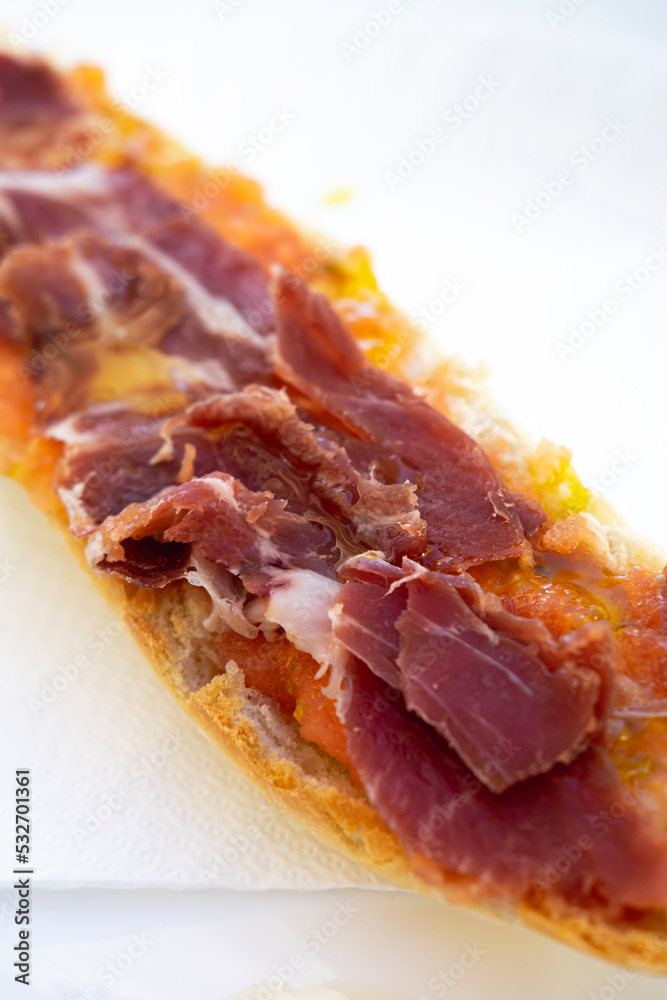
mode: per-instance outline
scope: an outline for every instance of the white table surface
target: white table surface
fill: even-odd
[[[2,0],[0,18],[14,35],[33,33],[32,45],[69,62],[85,59],[106,66],[114,93],[130,93],[150,68],[167,77],[137,108],[217,164],[232,158],[265,183],[273,203],[344,244],[363,242],[372,249],[382,284],[409,313],[427,307],[442,350],[489,364],[501,409],[536,433],[570,445],[584,480],[606,481],[605,495],[636,527],[667,548],[664,502],[667,412],[664,389],[667,266],[660,266],[630,294],[619,289],[666,240],[667,94],[667,8],[649,0],[571,0],[401,0],[385,28],[351,56],[349,47],[385,2],[225,0],[145,0],[44,0],[49,13],[43,28],[38,0]],[[94,986],[102,997],[219,1000],[267,979],[293,955],[305,954],[298,985],[321,978],[377,988],[386,996],[434,1000],[467,946],[485,953],[446,994],[477,1000],[625,997],[643,1000],[665,995],[663,982],[625,974],[530,934],[399,893],[353,892],[90,891],[35,892],[33,1000],[82,996]],[[494,91],[457,130],[448,118],[446,142],[393,191],[384,176],[473,92],[482,76]],[[0,997],[27,995],[7,980],[14,930],[5,899],[0,902]],[[574,180],[519,233],[515,216],[566,168]],[[564,361],[556,349],[611,297],[619,308]],[[359,911],[315,955],[305,950],[303,939],[326,924],[348,898]],[[124,953],[135,933],[152,943],[109,988],[97,978],[98,970]],[[243,142],[268,125],[277,108],[294,118],[251,162]],[[580,146],[590,148],[610,118],[620,133],[582,167]],[[447,281],[459,281],[464,291],[436,318],[437,302]],[[353,197],[334,208],[325,198],[344,187]],[[624,472],[612,472],[618,451],[629,457]],[[16,766],[2,746],[3,768]]]
[[[619,969],[571,951],[523,929],[494,923],[410,894],[343,890],[315,892],[151,891],[40,891],[34,896],[34,983],[29,989],[9,986],[2,991],[3,998],[27,996],[32,1000],[78,1000],[93,988],[92,1000],[111,996],[131,1000],[227,1000],[254,984],[250,997],[268,1000],[281,978],[287,990],[323,981],[335,985],[352,1000],[433,1000],[448,995],[464,1000],[589,1000],[592,996],[607,1000],[610,986],[629,1000],[661,1000],[665,995],[665,982]],[[137,957],[121,976],[114,974],[114,965],[134,941]],[[13,932],[0,925],[3,963],[7,962],[7,943]],[[334,934],[333,919],[338,912],[341,926]]]

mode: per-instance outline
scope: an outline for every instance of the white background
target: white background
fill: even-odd
[[[221,18],[209,0],[73,0],[61,5],[35,35],[32,44],[68,63],[84,59],[105,65],[112,90],[120,97],[137,85],[150,67],[168,77],[137,109],[216,164],[232,158],[265,183],[270,199],[298,219],[346,243],[364,242],[372,250],[381,284],[408,313],[431,305],[448,279],[458,279],[466,289],[432,328],[443,350],[490,366],[492,387],[506,413],[535,433],[570,446],[585,481],[608,472],[618,450],[630,456],[629,469],[611,484],[605,496],[640,530],[667,547],[664,501],[667,409],[664,390],[667,264],[622,305],[613,285],[667,242],[667,58],[667,9],[657,0],[585,0],[557,25],[546,16],[560,0],[404,0],[384,30],[352,55],[342,51],[385,3],[237,0]],[[149,932],[154,944],[104,996],[219,999],[265,978],[298,947],[305,934],[328,920],[346,894],[105,893],[89,891],[37,893],[34,939],[38,946],[32,997],[76,997],[96,981],[96,969],[125,950],[131,934]],[[664,985],[645,979],[606,981],[614,970],[527,934],[405,896],[359,893],[359,913],[312,961],[303,976],[361,982],[408,997],[437,997],[427,982],[476,941],[487,953],[450,993],[460,998],[585,997],[610,989],[637,1000],[664,995]],[[495,92],[448,139],[404,182],[391,191],[384,174],[439,125],[446,111],[473,93],[480,77],[494,80]],[[576,174],[575,181],[519,234],[511,219],[565,168]],[[618,311],[565,361],[555,348],[610,296],[619,301]],[[251,163],[243,157],[242,142],[267,125],[277,107],[295,118]],[[584,172],[569,159],[599,135],[609,117],[625,128]],[[39,9],[39,3],[3,0],[0,14],[10,33],[20,34]],[[326,203],[328,194],[348,187],[353,198],[336,208]],[[10,942],[13,929],[7,919],[0,928],[3,942]],[[9,967],[7,946],[0,952],[0,977]]]

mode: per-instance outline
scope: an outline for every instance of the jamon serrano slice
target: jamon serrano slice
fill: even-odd
[[[292,275],[286,274],[279,279],[276,295],[278,306],[278,373],[314,403],[325,423],[328,414],[361,439],[371,442],[378,456],[398,457],[417,488],[420,512],[428,524],[428,539],[434,551],[431,558],[443,569],[461,569],[473,564],[530,554],[517,509],[480,447],[466,434],[417,396],[408,386],[371,365],[323,296],[314,294]]]
[[[540,622],[526,622],[501,609],[484,615],[485,597],[471,578],[431,572],[405,559],[402,574],[382,560],[365,555],[349,559],[340,570],[347,580],[334,614],[334,634],[353,653],[364,661],[378,676],[402,691],[406,705],[448,741],[479,780],[497,794],[531,776],[549,771],[557,762],[568,763],[582,752],[604,723],[611,696],[613,650],[608,622],[593,622],[555,642]]]

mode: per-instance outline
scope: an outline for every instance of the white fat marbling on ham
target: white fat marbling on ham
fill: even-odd
[[[330,614],[340,594],[341,584],[310,570],[300,569],[289,569],[272,574],[269,594],[265,607],[266,618],[280,625],[297,648],[308,653],[319,663],[321,668],[317,676],[323,676],[330,667],[333,675],[338,677],[346,656],[344,649],[334,637],[330,618]]]
[[[66,171],[42,170],[0,170],[0,190],[16,189],[62,200],[68,198],[79,198],[83,195],[104,196],[108,191],[107,174],[103,168],[94,163],[86,163]]]
[[[145,256],[174,277],[185,291],[188,302],[203,324],[211,332],[234,337],[241,342],[252,342],[257,346],[266,347],[266,340],[250,326],[228,300],[212,294],[189,272],[170,256],[140,237],[135,236],[128,240],[128,244],[141,251]]]
[[[208,630],[214,632],[234,631],[250,639],[257,638],[258,627],[250,622],[244,612],[244,605],[247,595],[239,580],[223,567],[206,559],[196,552],[196,546],[193,546],[192,567],[185,572],[184,577],[191,585],[204,588],[210,596],[212,603],[212,611],[203,623]]]
[[[87,530],[89,526],[89,518],[82,497],[85,487],[85,482],[80,481],[71,488],[59,487],[57,492],[66,509],[70,525],[74,534],[77,535]]]
[[[40,247],[70,254],[69,269],[85,288],[97,330],[108,340],[133,340],[135,336],[164,337],[166,353],[191,359],[194,376],[217,390],[229,391],[249,381],[263,380],[270,371],[270,336],[265,310],[255,307],[256,302],[270,301],[261,268],[247,255],[221,240],[200,221],[182,232],[179,206],[142,175],[128,167],[112,171],[87,164],[54,179],[53,171],[3,172],[0,178],[0,215],[10,236],[9,258],[13,248]],[[111,288],[107,284],[113,260],[124,257],[135,265],[121,269],[129,281],[139,276],[131,293],[140,306],[142,274],[162,275],[174,300],[173,330],[169,328],[164,310],[155,321],[166,325],[148,329],[137,309],[118,313]],[[256,330],[245,316],[261,317]],[[43,254],[38,267],[45,268]],[[124,317],[132,326],[124,328]],[[25,271],[25,254],[20,261]]]

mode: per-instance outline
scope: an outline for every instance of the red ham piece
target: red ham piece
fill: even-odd
[[[153,244],[178,263],[198,280],[210,293],[228,300],[233,305],[252,328],[263,334],[271,332],[275,325],[275,314],[273,301],[269,294],[266,279],[261,269],[250,255],[225,242],[212,230],[198,222],[174,220],[161,226],[148,230],[146,235]]]
[[[47,122],[69,116],[76,111],[65,92],[61,78],[45,63],[37,60],[17,59],[3,53],[0,56],[0,127],[6,127],[8,123],[17,127],[42,126]]]
[[[167,417],[150,417],[117,405],[92,408],[53,427],[50,436],[65,442],[65,450],[57,471],[56,487],[69,512],[71,531],[77,536],[87,535],[108,516],[120,514],[129,504],[145,502],[166,488],[184,481],[180,473],[185,472],[185,478],[198,477],[220,469],[223,465],[216,442],[197,430],[172,434],[170,456],[158,461],[153,461],[165,443],[161,433]],[[188,448],[191,449],[192,469],[188,469]],[[156,411],[159,412],[160,394],[156,398]]]
[[[51,166],[56,165],[66,146],[84,137],[83,128],[85,117],[72,100],[61,77],[46,64],[36,59],[16,59],[3,53],[0,57],[0,167],[13,169],[25,167]]]
[[[345,582],[338,602],[331,613],[334,635],[348,650],[368,665],[376,675],[396,689],[401,687],[402,676],[397,663],[400,650],[400,637],[395,624],[406,608],[408,596],[405,587],[390,588],[404,577],[401,569],[389,564],[375,552],[348,559],[340,568],[339,574]]]
[[[251,387],[243,393],[220,395],[193,404],[186,412],[186,424],[214,432],[226,425],[240,423],[254,434],[268,450],[263,462],[255,461],[256,484],[245,481],[250,462],[241,463],[231,472],[253,489],[270,489],[288,499],[290,509],[303,513],[311,520],[325,522],[336,535],[342,556],[369,547],[381,549],[388,560],[420,556],[426,544],[426,525],[416,508],[415,489],[410,483],[385,484],[354,464],[345,447],[347,439],[330,440],[317,425],[305,421],[285,395],[263,387]],[[268,465],[269,476],[261,474]]]
[[[205,223],[193,216],[192,211],[160,190],[153,181],[131,167],[124,167],[105,172],[106,199],[85,197],[83,191],[81,197],[89,205],[93,221],[101,226],[140,234],[150,243],[175,262],[213,296],[228,300],[252,328],[263,334],[269,333],[275,326],[275,311],[264,271],[256,259],[227,241]]]
[[[408,386],[371,366],[324,296],[314,294],[292,274],[282,274],[277,287],[279,374],[315,405],[325,423],[328,415],[354,435],[372,443],[380,456],[396,457],[407,467],[410,480],[417,485],[420,512],[428,525],[429,542],[436,550],[439,568],[458,569],[478,563],[531,554],[518,513],[509,494],[496,475],[483,451],[469,436],[417,396]]]
[[[250,336],[231,310],[220,312],[220,300],[251,311],[252,298],[246,296],[244,307],[242,301],[244,288],[241,273],[247,266],[244,255],[223,244],[213,232],[203,232],[203,244],[189,232],[183,235],[184,246],[197,247],[200,254],[205,251],[220,280],[218,289],[205,288],[211,295],[201,293],[193,278],[200,282],[200,274],[186,269],[182,274],[170,270],[169,257],[153,256],[147,244],[134,245],[130,236],[129,241],[88,230],[74,235],[70,242],[77,258],[94,270],[102,294],[91,295],[92,313],[100,312],[106,332],[111,328],[117,337],[159,348],[165,353],[208,365],[204,372],[215,382],[213,364],[219,367],[218,383],[224,388],[239,388],[250,382],[266,382],[272,377],[266,342],[263,338]],[[227,286],[235,286],[238,280],[237,294],[231,297],[224,292]],[[259,278],[252,268],[254,282]]]
[[[225,471],[252,490],[269,490],[287,501],[287,509],[325,527],[331,538],[330,560],[334,563],[369,546],[380,548],[389,559],[422,553],[427,529],[417,510],[413,487],[409,484],[387,485],[355,469],[344,449],[303,420],[285,394],[266,387],[254,386],[241,393],[210,396],[174,418],[152,419],[117,408],[98,409],[96,422],[83,415],[52,428],[50,434],[66,441],[65,455],[59,470],[59,486],[77,514],[77,532],[84,533],[131,502],[147,500],[159,490],[178,482],[188,445],[192,450],[192,475],[199,477],[214,471]]]
[[[541,623],[525,621],[497,607],[485,616],[483,610],[489,599],[470,578],[434,573],[406,559],[403,565],[404,575],[380,559],[368,555],[350,558],[341,570],[347,580],[334,613],[334,634],[350,651],[365,662],[375,674],[402,692],[406,705],[446,739],[481,782],[497,793],[534,775],[549,771],[557,762],[568,763],[585,749],[607,715],[610,696],[613,650],[608,622],[600,621],[585,625],[556,643]]]
[[[147,588],[161,588],[178,579],[185,577],[191,560],[191,553],[188,545],[177,542],[166,542],[150,536],[138,539],[130,538],[123,539],[123,559],[118,563],[104,561],[99,565],[113,575],[120,576],[136,585]]]
[[[51,170],[0,174],[0,216],[8,237],[0,279],[0,292],[14,308],[21,322],[11,333],[31,351],[26,370],[39,390],[41,422],[62,418],[85,404],[87,387],[95,374],[98,344],[136,343],[191,362],[190,369],[179,372],[180,379],[207,391],[240,389],[250,382],[270,383],[272,376],[268,336],[274,325],[274,308],[263,269],[253,257],[228,243],[198,219],[184,223],[181,206],[130,166],[111,170],[89,164],[56,177]],[[79,285],[79,297],[72,304],[65,292],[68,285]],[[47,328],[35,321],[47,307],[51,320]],[[55,363],[44,366],[44,356],[53,361],[54,339],[56,347]]]
[[[12,211],[3,213],[3,226],[6,230],[10,241],[14,245],[40,243],[67,235],[78,229],[91,226],[92,222],[83,205],[75,199],[60,199],[40,192],[39,188],[35,190],[11,187],[13,176],[10,172],[0,179],[0,189],[10,204]],[[31,172],[27,177],[33,177],[36,173]]]
[[[521,496],[514,496],[513,500],[520,520],[526,536],[533,542],[547,521],[547,516],[543,508],[537,501],[527,499]]]
[[[315,572],[331,578],[335,575],[318,551],[328,542],[322,529],[285,510],[285,501],[276,499],[269,493],[254,493],[227,474],[217,472],[164,491],[143,504],[130,504],[120,514],[107,518],[89,542],[89,558],[98,568],[145,586],[137,576],[134,543],[151,539],[149,550],[152,559],[154,551],[153,542],[178,543],[185,546],[196,543],[199,552],[208,562],[218,563],[240,577],[250,592],[260,595],[267,593],[276,570],[295,568]],[[171,579],[181,578],[186,563],[179,547]],[[130,540],[130,556],[125,549]],[[139,550],[140,562],[144,550]]]
[[[558,765],[547,775],[531,778],[498,796],[476,779],[438,735],[412,713],[407,712],[397,691],[380,680],[359,660],[349,664],[339,710],[347,729],[347,751],[374,806],[411,854],[423,855],[452,872],[480,880],[482,893],[503,894],[515,898],[552,892],[582,905],[600,901],[614,913],[626,907],[647,908],[663,906],[667,897],[667,838],[620,779],[603,751],[593,746],[568,766]]]
[[[104,235],[125,234],[153,249],[194,280],[212,297],[229,301],[251,328],[264,335],[274,328],[275,314],[265,274],[261,266],[251,255],[229,243],[199,219],[184,220],[184,206],[161,191],[154,182],[129,165],[108,170],[88,163],[58,177],[49,172],[34,171],[16,177],[9,172],[0,178],[0,189],[15,210],[7,219],[10,231],[17,242],[39,242],[84,228]]]
[[[88,541],[87,555],[92,567],[142,586],[162,586],[182,578],[207,590],[212,600],[212,609],[204,624],[213,629],[228,628],[252,637],[259,628],[281,627],[298,648],[308,652],[325,668],[340,669],[338,648],[333,641],[328,613],[341,588],[322,552],[328,541],[324,530],[285,510],[285,501],[277,500],[269,493],[254,493],[227,474],[215,473],[166,490],[144,504],[130,504],[121,514],[108,518]],[[259,600],[246,605],[248,594],[255,595]],[[160,546],[164,551],[166,560],[160,560]]]

